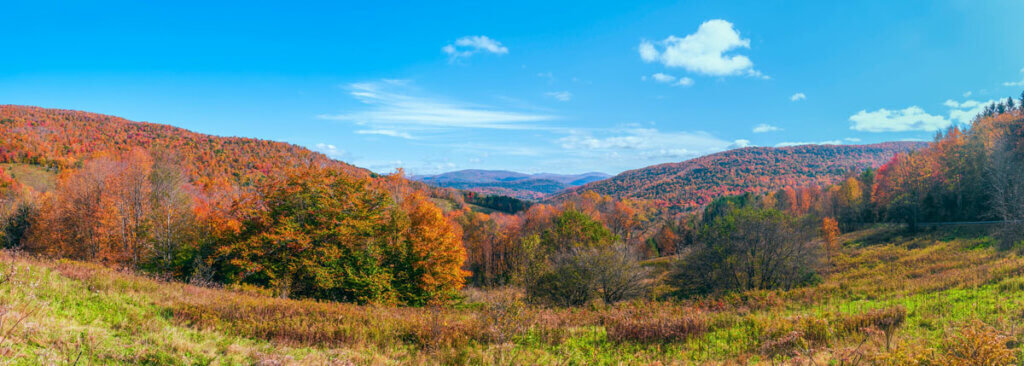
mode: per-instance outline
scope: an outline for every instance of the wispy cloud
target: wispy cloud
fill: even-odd
[[[476,53],[483,52],[495,54],[506,54],[509,52],[507,47],[504,46],[499,42],[486,36],[481,35],[479,36],[467,36],[457,39],[454,43],[446,45],[441,50],[449,56],[449,61],[453,62],[460,58],[464,58],[469,57]]]
[[[830,141],[814,142],[781,142],[776,144],[775,147],[784,147],[806,145],[842,145],[844,141],[840,140],[828,140]]]
[[[423,131],[430,130],[434,131],[456,129],[527,129],[540,127],[531,123],[552,120],[553,116],[540,114],[521,112],[436,98],[413,95],[409,80],[382,80],[374,82],[353,83],[346,86],[351,96],[364,104],[366,108],[354,112],[342,114],[325,114],[317,117],[321,119],[344,121],[367,127],[364,131],[372,131],[376,134],[404,137],[410,130]]]
[[[566,102],[570,101],[572,98],[572,93],[567,91],[557,91],[555,92],[549,92],[545,93],[545,96],[555,99],[559,101]]]
[[[414,137],[408,133],[395,130],[387,129],[366,129],[354,131],[358,134],[369,135],[380,135],[408,139],[414,139]]]
[[[799,101],[804,100],[806,99],[806,95],[804,93],[800,92],[793,94],[790,98],[791,101]]]
[[[782,129],[776,126],[774,126],[767,124],[763,124],[763,123],[754,127],[752,131],[754,133],[764,133],[777,131],[781,131]]]
[[[745,140],[726,141],[705,132],[665,132],[652,128],[626,128],[607,131],[603,131],[599,136],[593,132],[585,132],[578,131],[558,140],[561,147],[577,154],[587,155],[597,153],[609,156],[633,157],[645,160],[658,159],[687,159],[732,148],[749,146],[749,141]]]
[[[759,77],[765,77],[761,72],[754,69],[754,64],[747,56],[725,54],[731,51],[743,48],[750,48],[750,40],[742,38],[731,22],[719,19],[714,19],[702,23],[696,32],[682,37],[671,35],[662,41],[654,42],[645,40],[640,43],[638,50],[641,59],[646,62],[657,62],[669,67],[681,67],[690,72],[706,75],[716,76],[747,75]]]

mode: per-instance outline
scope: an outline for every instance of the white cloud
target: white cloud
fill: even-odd
[[[972,95],[972,91],[966,91],[968,92],[964,92],[963,95],[964,98],[970,97]]]
[[[804,100],[806,99],[806,95],[804,93],[800,92],[793,94],[790,98],[791,101],[797,101]]]
[[[505,110],[489,107],[412,95],[409,86],[410,82],[399,80],[384,80],[376,82],[353,83],[347,86],[352,96],[368,107],[351,113],[332,115],[319,115],[319,119],[344,121],[367,127],[367,130],[393,130],[396,136],[404,131],[414,130],[485,129],[523,129],[540,128],[528,123],[552,120],[553,116]]]
[[[913,106],[900,110],[893,110],[881,109],[870,112],[863,110],[850,117],[851,125],[850,129],[859,131],[874,132],[930,131],[940,130],[949,126],[952,122],[941,116],[928,114],[921,108],[917,106]]]
[[[844,140],[848,142],[852,142],[856,143],[857,142],[861,142],[861,139],[859,138],[844,138]]]
[[[638,50],[640,54],[642,60],[646,62],[653,62],[658,60],[660,56],[659,51],[655,48],[654,44],[648,41],[643,41],[640,45]]]
[[[784,147],[806,145],[842,145],[844,141],[840,140],[828,140],[830,141],[814,142],[781,142],[776,144],[775,147]]]
[[[315,144],[315,150],[316,150],[332,158],[339,159],[347,156],[346,152],[337,148],[335,145],[331,144],[321,143]]]
[[[407,133],[391,129],[366,129],[354,131],[358,134],[369,135],[380,135],[408,139],[414,139],[414,137]]]
[[[757,133],[764,133],[768,132],[781,131],[782,129],[776,126],[774,126],[767,124],[763,124],[763,123],[758,125],[753,128],[752,132]]]
[[[948,117],[929,114],[916,105],[900,110],[893,110],[881,109],[871,112],[863,110],[850,117],[852,130],[872,132],[932,131],[944,129],[955,123],[967,125],[978,115],[983,112],[984,108],[997,101],[991,100],[985,102],[974,100],[966,100],[962,102],[951,99],[947,99],[942,105],[949,108]],[[972,93],[968,92],[963,95],[969,95]]]
[[[672,75],[667,74],[658,72],[650,76],[651,79],[659,83],[670,84],[674,86],[689,86],[693,85],[694,81],[688,77],[684,77],[678,78]],[[641,80],[647,80],[647,76],[643,76]]]
[[[676,77],[662,73],[656,73],[651,76],[653,80],[663,83],[667,83],[675,81]]]
[[[753,68],[753,63],[748,57],[741,55],[727,55],[726,53],[736,49],[750,47],[750,40],[741,38],[739,32],[735,30],[732,23],[719,19],[713,19],[705,22],[699,26],[697,32],[681,38],[671,35],[660,42],[642,41],[638,48],[641,59],[646,62],[658,62],[668,67],[681,67],[691,72],[712,76],[747,75],[759,77],[764,77],[761,73]]]
[[[578,154],[600,153],[621,158],[622,154],[645,160],[656,159],[687,159],[732,148],[743,147],[749,145],[749,140],[726,141],[704,132],[663,132],[653,128],[624,128],[610,131],[600,138],[591,133],[577,132],[559,139],[561,147]]]
[[[449,61],[453,62],[459,58],[469,57],[476,53],[483,52],[498,54],[508,54],[508,48],[504,46],[499,42],[486,36],[467,36],[457,39],[453,44],[449,44],[443,47],[442,51],[449,55]]]
[[[572,93],[567,91],[559,91],[555,92],[548,92],[544,94],[551,98],[553,98],[559,101],[566,102],[572,100]]]
[[[944,105],[951,108],[949,115],[949,120],[964,124],[968,124],[978,115],[983,112],[985,106],[995,102],[993,99],[986,102],[981,102],[973,100],[968,100],[963,102],[959,102],[952,100],[947,100]]]

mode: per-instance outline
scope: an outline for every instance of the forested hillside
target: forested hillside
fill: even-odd
[[[26,163],[57,168],[77,167],[86,159],[97,153],[116,153],[141,148],[153,151],[177,161],[194,182],[202,186],[214,183],[250,186],[272,173],[279,173],[291,167],[309,164],[339,169],[354,176],[368,176],[369,171],[349,165],[293,144],[249,138],[206,135],[167,125],[132,121],[117,117],[73,110],[51,109],[29,106],[0,105],[0,163]]]
[[[576,192],[591,191],[619,198],[650,199],[666,205],[689,209],[699,207],[720,196],[748,193],[761,193],[786,187],[818,185],[835,183],[846,174],[867,168],[881,166],[897,153],[909,151],[923,147],[926,143],[912,142],[890,142],[870,145],[807,145],[775,148],[765,147],[752,147],[722,152],[678,163],[667,163],[624,172],[608,179],[580,186],[572,190]]]

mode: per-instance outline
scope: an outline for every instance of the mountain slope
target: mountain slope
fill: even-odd
[[[566,175],[545,173],[529,174],[499,170],[461,170],[436,175],[422,176],[415,176],[411,178],[434,186],[463,189],[488,194],[498,194],[523,199],[541,199],[551,194],[573,187],[607,178],[610,176],[603,173],[594,172],[575,175]]]
[[[231,183],[243,186],[252,185],[264,177],[291,167],[307,164],[336,168],[357,176],[368,176],[371,172],[330,158],[294,144],[249,138],[211,136],[167,125],[131,121],[118,117],[78,111],[27,106],[0,105],[0,163],[27,163],[59,168],[73,167],[91,155],[102,152],[123,151],[140,148],[171,155],[196,182],[202,184],[218,184]]]
[[[765,147],[751,147],[727,151],[676,163],[667,163],[624,172],[611,178],[577,187],[552,198],[556,200],[571,192],[592,191],[620,198],[639,198],[656,200],[666,204],[683,208],[692,208],[705,204],[715,197],[753,192],[763,192],[789,186],[834,183],[846,173],[883,165],[896,153],[919,149],[927,144],[920,142],[890,142],[870,145],[807,145],[775,148]]]

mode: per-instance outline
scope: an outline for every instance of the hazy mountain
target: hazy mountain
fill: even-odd
[[[427,175],[413,176],[412,179],[437,186],[469,190],[489,194],[499,194],[524,199],[537,200],[566,189],[608,178],[610,175],[597,172],[578,174],[558,174],[546,173],[528,174],[510,171],[498,170],[482,170],[473,169],[456,171],[435,175]]]

